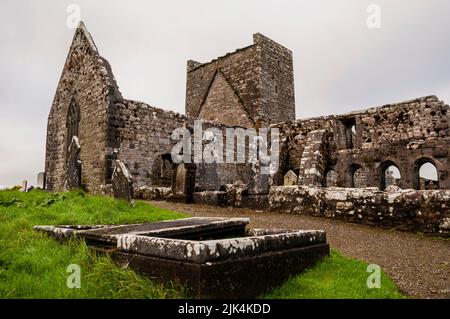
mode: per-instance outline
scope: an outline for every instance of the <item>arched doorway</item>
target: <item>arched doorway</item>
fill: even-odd
[[[401,173],[398,167],[394,162],[390,161],[386,161],[381,165],[380,170],[379,181],[380,179],[380,187],[379,185],[380,190],[384,190],[388,187],[393,185],[398,186],[400,185],[401,175]]]
[[[72,99],[69,106],[66,121],[66,157],[68,156],[67,152],[70,145],[74,136],[79,137],[79,132],[80,112],[79,107],[75,100],[73,99]]]
[[[170,187],[172,185],[173,173],[173,164],[171,156],[171,154],[163,154],[160,159],[159,182],[158,184],[162,186]]]
[[[74,98],[72,99],[69,106],[66,118],[66,131],[65,154],[66,170],[64,184],[65,189],[68,190],[81,187],[82,173],[82,169],[80,157],[80,151],[81,149],[79,137],[80,109]]]
[[[419,158],[415,163],[413,167],[413,185],[414,189],[419,190],[431,190],[440,188],[439,181],[439,172],[437,166],[433,160],[428,158]]]

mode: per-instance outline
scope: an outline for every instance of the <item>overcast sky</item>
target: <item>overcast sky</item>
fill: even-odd
[[[67,5],[74,3],[79,4],[82,18],[94,39],[101,55],[109,61],[124,97],[141,101],[170,110],[184,112],[186,60],[191,59],[204,62],[252,43],[252,33],[260,32],[294,51],[294,63],[297,118],[301,118],[338,113],[401,101],[427,95],[435,95],[448,103],[450,99],[450,0],[352,0],[268,1],[262,0],[148,1],[75,1],[47,0],[31,1],[0,1],[0,185],[19,184],[24,178],[35,184],[37,173],[44,170],[46,122],[48,114],[74,31],[67,26]],[[381,29],[371,29],[367,27],[368,4],[377,4],[381,9]]]

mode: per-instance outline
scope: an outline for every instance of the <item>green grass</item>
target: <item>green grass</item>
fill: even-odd
[[[379,289],[369,289],[367,286],[367,278],[371,273],[366,272],[368,264],[351,258],[345,257],[335,250],[331,250],[330,256],[325,258],[313,267],[302,274],[292,278],[280,287],[265,295],[261,298],[276,299],[397,299],[406,298],[399,291],[394,282],[385,274],[381,272],[381,284]]]
[[[114,224],[147,222],[186,217],[184,214],[163,210],[138,201],[133,209],[127,202],[105,197],[89,196],[80,191],[61,194],[52,194],[37,190],[26,193],[12,191],[0,191],[0,298],[178,298],[186,296],[182,287],[169,284],[165,285],[156,284],[128,269],[120,268],[107,256],[88,249],[82,240],[72,240],[63,245],[42,233],[32,230],[32,226],[40,224]],[[66,280],[69,275],[66,271],[69,264],[78,264],[81,269],[81,289],[67,289]]]
[[[183,214],[161,209],[139,201],[132,207],[126,202],[106,197],[92,196],[80,191],[53,194],[36,190],[26,193],[14,191],[0,191],[0,298],[184,298],[188,296],[187,290],[179,285],[169,284],[161,285],[137,274],[132,270],[119,267],[107,255],[98,253],[88,248],[83,240],[73,239],[62,244],[50,237],[31,228],[35,225],[89,224],[125,224],[157,221],[187,217]],[[265,298],[401,298],[402,296],[391,280],[383,273],[381,289],[370,289],[366,288],[367,264],[341,256],[338,252],[332,251],[331,255],[303,274],[292,278],[281,287],[262,297]],[[69,274],[65,271],[70,264],[78,264],[81,269],[81,289],[67,289],[66,281]]]

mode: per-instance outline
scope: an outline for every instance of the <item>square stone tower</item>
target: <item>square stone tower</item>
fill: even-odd
[[[275,123],[291,121],[295,120],[295,109],[293,63],[292,51],[286,48],[261,34],[257,33],[253,35],[253,44],[230,53],[206,63],[201,63],[191,60],[187,62],[186,115],[212,121],[231,126],[260,127]]]

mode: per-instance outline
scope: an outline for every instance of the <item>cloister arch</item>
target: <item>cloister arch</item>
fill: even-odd
[[[380,167],[379,174],[379,180],[380,184],[379,186],[380,190],[384,190],[388,187],[392,185],[400,186],[399,185],[399,183],[402,176],[401,173],[399,166],[394,162],[389,160],[384,162],[383,162]]]
[[[417,190],[434,189],[440,189],[439,170],[437,163],[431,158],[424,157],[417,159],[414,163],[412,173],[412,178],[413,188]]]

